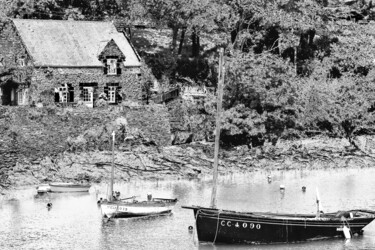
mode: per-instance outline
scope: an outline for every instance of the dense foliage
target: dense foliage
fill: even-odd
[[[7,17],[60,19],[112,20],[120,17],[129,24],[138,21],[147,22],[158,28],[163,27],[171,30],[171,41],[170,50],[157,57],[145,58],[157,79],[166,79],[169,84],[177,84],[181,78],[189,79],[189,84],[217,86],[217,48],[225,47],[225,72],[223,142],[230,144],[261,144],[265,141],[276,142],[279,137],[301,136],[313,131],[319,133],[325,132],[335,136],[344,136],[354,144],[353,136],[365,132],[369,132],[374,124],[374,80],[375,73],[374,60],[375,52],[372,20],[374,16],[371,1],[352,1],[350,6],[339,1],[327,0],[168,0],[161,1],[152,0],[7,0]],[[214,97],[210,94],[202,112],[213,114]],[[200,45],[203,36],[208,37],[215,47],[207,50]],[[189,34],[190,54],[182,53],[183,44]]]

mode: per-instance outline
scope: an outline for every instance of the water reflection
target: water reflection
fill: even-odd
[[[157,249],[322,249],[375,249],[375,223],[370,224],[365,230],[365,234],[347,241],[339,239],[293,244],[283,244],[244,246],[238,245],[232,246],[224,245],[198,244],[195,229],[194,216],[191,210],[182,209],[180,205],[209,205],[211,193],[211,180],[177,180],[173,181],[141,181],[126,183],[115,183],[115,190],[120,191],[123,197],[135,195],[146,198],[147,193],[152,193],[153,197],[178,198],[179,201],[172,215],[167,216],[127,219],[116,219],[106,222],[101,218],[100,207],[96,204],[100,196],[104,197],[108,189],[106,184],[96,186],[88,193],[67,194],[61,193],[52,193],[35,196],[36,192],[35,188],[15,191],[7,196],[13,200],[4,202],[0,208],[1,225],[0,230],[0,249]],[[342,169],[313,171],[299,169],[294,171],[260,171],[252,173],[234,173],[219,177],[218,200],[218,207],[238,211],[263,211],[301,213],[314,213],[316,208],[315,199],[316,194],[315,189],[319,188],[321,201],[326,212],[355,208],[375,209],[375,198],[372,194],[375,187],[374,179],[375,169]],[[51,210],[46,207],[48,203],[53,203]],[[280,185],[284,185],[286,190],[280,190]],[[272,181],[268,182],[268,176],[272,176]],[[193,226],[194,230],[189,230],[189,226]],[[304,185],[306,190],[302,191]]]

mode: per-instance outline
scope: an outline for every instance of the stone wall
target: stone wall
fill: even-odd
[[[0,97],[0,104],[16,105],[17,101],[17,95],[14,90],[12,99],[11,96],[12,89],[23,88],[28,86],[28,80],[30,76],[32,71],[31,66],[31,62],[26,49],[22,41],[11,22],[12,21],[7,20],[0,24],[0,71],[9,69],[17,69],[12,72],[12,78],[7,83],[2,83],[2,79],[0,79],[0,85],[2,89]],[[24,60],[25,65],[21,67],[20,64],[20,60]]]
[[[167,111],[162,105],[149,106],[127,107],[123,106],[98,109],[83,108],[60,108],[52,107],[36,108],[0,106],[0,177],[12,170],[18,165],[38,164],[48,156],[52,162],[66,152],[75,153],[102,151],[111,150],[111,132],[116,130],[116,148],[125,150],[135,144],[146,143],[158,146],[169,146],[171,137]]]
[[[95,84],[96,86],[94,92],[94,102],[101,93],[104,93],[104,88],[108,84],[117,83],[121,87],[121,91],[123,94],[123,100],[131,100],[133,101],[141,99],[142,91],[141,85],[137,75],[133,73],[128,73],[124,69],[121,75],[105,75],[102,68],[38,68],[40,69],[35,69],[32,77],[30,94],[31,94],[30,101],[37,103],[41,101],[44,103],[54,103],[54,88],[60,87],[63,84],[70,84],[74,89],[74,102],[79,102],[81,94],[80,84]]]
[[[28,56],[26,49],[22,42],[21,38],[20,38],[10,20],[8,20],[3,23],[0,23],[0,59],[3,65],[8,68],[13,68],[18,67],[18,59],[21,57],[25,57],[27,62],[31,59]]]

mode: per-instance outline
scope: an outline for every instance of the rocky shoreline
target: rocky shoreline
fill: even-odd
[[[358,137],[357,144],[361,146],[361,150],[354,150],[345,139],[316,138],[290,142],[286,141],[281,142],[274,146],[250,149],[246,146],[238,147],[232,150],[221,150],[220,154],[219,169],[220,174],[225,174],[237,172],[264,170],[268,171],[275,170],[308,169],[364,167],[373,167],[375,162],[372,149],[375,144],[372,137]],[[115,161],[116,181],[163,179],[198,178],[209,177],[212,171],[213,159],[213,143],[192,143],[187,145],[159,147],[139,145],[131,150],[125,149],[115,151]],[[102,183],[109,180],[112,161],[112,151],[85,151],[83,152],[64,152],[53,158],[46,157],[40,161],[18,163],[9,173],[9,187],[17,187],[35,185],[56,181],[69,181],[97,183]]]

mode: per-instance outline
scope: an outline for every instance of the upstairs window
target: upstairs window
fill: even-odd
[[[110,75],[116,75],[117,73],[117,59],[107,59],[107,74]]]
[[[122,61],[123,60],[116,58],[118,57],[108,57],[103,61],[105,66],[104,69],[104,74],[109,75],[121,75],[122,70],[120,64]]]

